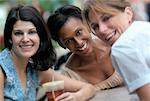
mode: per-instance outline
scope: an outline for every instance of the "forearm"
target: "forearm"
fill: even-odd
[[[4,93],[3,95],[4,90],[2,86],[1,81],[0,82],[1,86],[0,84],[0,101],[4,101]]]
[[[94,97],[94,96],[96,92],[95,87],[89,84],[84,84],[86,85],[82,85],[84,86],[77,92],[75,94],[78,101],[86,101],[93,97]]]
[[[144,85],[144,86],[140,88],[136,91],[140,99],[140,101],[150,101],[150,84],[146,84],[148,85]]]
[[[3,67],[0,67],[0,101],[4,101],[4,82],[5,78],[1,68]]]

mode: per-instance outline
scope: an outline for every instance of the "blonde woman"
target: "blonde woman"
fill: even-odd
[[[129,2],[126,1],[128,0],[85,0],[84,5],[84,10],[83,14],[86,21],[95,35],[96,35],[106,43],[112,46],[112,50],[111,55],[113,64],[116,69],[120,72],[123,77],[128,88],[130,93],[136,92],[138,95],[141,101],[150,101],[150,24],[149,22],[139,21],[135,21],[134,18],[134,13]]]

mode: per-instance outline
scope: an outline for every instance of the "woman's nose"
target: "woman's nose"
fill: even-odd
[[[28,34],[24,33],[22,39],[23,42],[28,42],[29,41],[29,37]]]
[[[80,48],[82,44],[83,41],[79,38],[75,37],[74,39],[77,45],[77,47],[79,47]]]

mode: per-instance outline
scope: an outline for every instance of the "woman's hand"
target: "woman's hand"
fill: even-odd
[[[66,92],[62,94],[55,99],[55,101],[81,101],[77,98],[76,93],[75,93]]]

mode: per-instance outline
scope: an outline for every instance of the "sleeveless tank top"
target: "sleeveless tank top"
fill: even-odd
[[[36,100],[37,92],[38,85],[39,85],[37,72],[33,67],[32,65],[31,67],[31,63],[28,64],[27,71],[27,79],[25,92],[22,88],[21,83],[19,79],[18,75],[13,63],[10,52],[8,49],[4,49],[0,54],[0,65],[2,68],[4,74],[6,78],[5,77],[4,88],[4,100],[7,101],[34,101]]]

